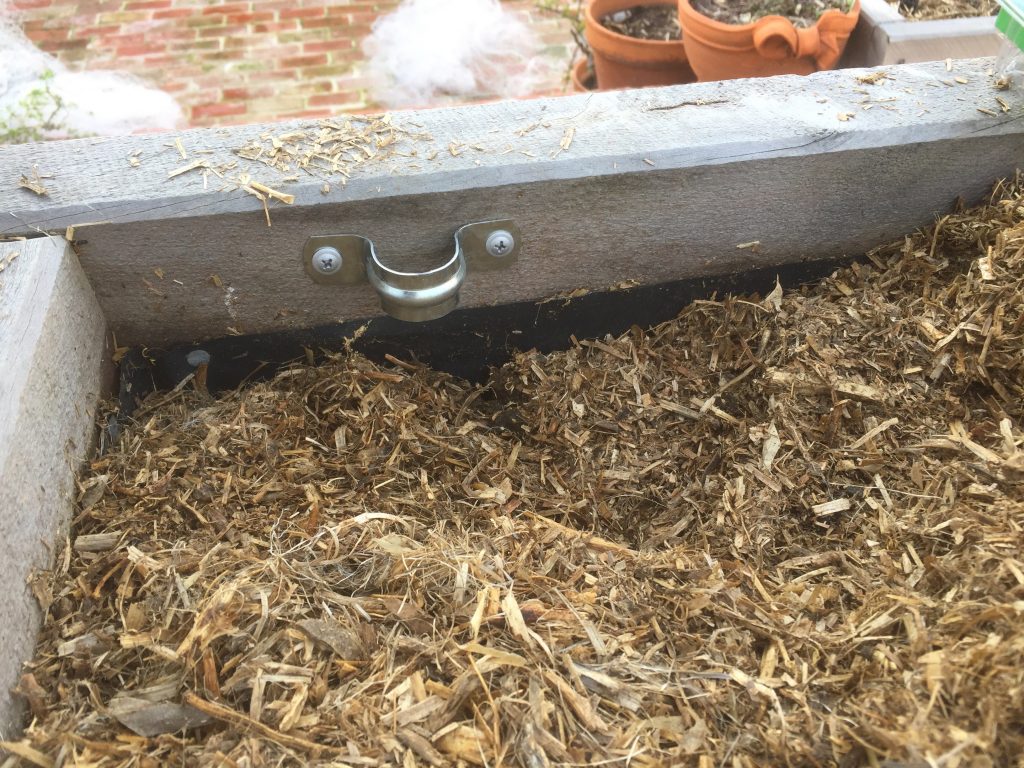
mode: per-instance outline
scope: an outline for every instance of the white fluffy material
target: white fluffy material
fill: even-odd
[[[522,20],[502,7],[498,0],[405,0],[396,11],[377,20],[370,36],[363,42],[368,61],[367,70],[372,82],[372,98],[389,107],[421,107],[449,103],[472,97],[523,97],[536,89],[552,62],[540,56],[541,46],[534,34]]]
[[[51,138],[60,138],[64,135],[93,135],[106,136],[172,129],[180,126],[183,120],[181,108],[171,95],[149,86],[131,75],[104,71],[72,72],[54,57],[36,48],[5,16],[4,9],[0,6],[0,119],[6,118],[10,109],[17,110],[22,100],[30,91],[43,85],[42,76],[48,71],[54,73],[48,87],[64,101],[64,110],[55,118],[65,130],[51,133]]]

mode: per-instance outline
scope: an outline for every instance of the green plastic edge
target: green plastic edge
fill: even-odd
[[[1013,13],[1009,10],[1005,8],[1001,8],[996,18],[995,25],[998,30],[1021,50],[1024,51],[1024,25],[1018,22]]]

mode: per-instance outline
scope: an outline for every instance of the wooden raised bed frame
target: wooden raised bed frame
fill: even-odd
[[[851,67],[863,67],[893,64],[902,64],[997,55],[1003,39],[994,27],[995,17],[973,17],[953,19],[912,20],[903,16],[884,0],[861,0],[861,20],[849,42],[842,64]]]
[[[394,123],[422,136],[388,159],[363,166],[344,187],[302,174],[295,183],[260,163],[240,163],[259,183],[295,195],[291,206],[271,201],[269,228],[260,200],[213,177],[168,173],[199,158],[212,167],[239,159],[232,152],[261,134],[279,135],[297,127],[282,125],[187,131],[179,136],[187,161],[167,134],[0,148],[0,233],[11,240],[0,244],[0,357],[0,470],[5,480],[0,522],[0,732],[8,737],[19,728],[20,708],[8,694],[32,648],[40,617],[30,585],[32,571],[49,568],[64,542],[75,499],[74,471],[90,450],[98,403],[105,392],[107,344],[161,346],[379,317],[377,297],[366,285],[327,287],[310,282],[298,258],[309,235],[351,232],[372,237],[390,265],[415,269],[448,252],[455,228],[473,221],[512,217],[524,233],[523,249],[511,270],[467,278],[461,304],[477,308],[542,299],[580,288],[598,291],[630,281],[641,285],[854,255],[931,222],[959,200],[978,202],[999,178],[1011,176],[1024,148],[1023,100],[1016,93],[994,91],[989,60],[956,62],[952,73],[942,64],[887,68],[887,77],[869,85],[863,71],[836,71],[813,76],[726,82],[395,114]],[[18,178],[37,167],[49,192],[44,198],[18,186]]]

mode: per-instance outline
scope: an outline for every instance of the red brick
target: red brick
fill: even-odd
[[[337,18],[325,17],[320,18],[304,18],[299,21],[303,29],[311,29],[319,27],[334,27],[345,28],[345,25],[341,24]]]
[[[325,10],[322,6],[311,8],[300,8],[284,9],[280,11],[279,18],[283,20],[290,19],[309,19],[321,17],[325,16]]]
[[[114,25],[101,25],[103,26],[82,27],[77,30],[76,34],[86,37],[106,36],[115,33],[120,30],[120,26]]]
[[[146,33],[146,41],[167,41],[194,40],[197,36],[197,29],[178,26],[166,26]]]
[[[353,104],[361,102],[358,94],[354,92],[340,92],[342,93],[319,94],[310,96],[307,101],[309,107]]]
[[[349,74],[339,78],[336,82],[336,87],[340,90],[357,90],[370,88],[374,83],[369,77]]]
[[[212,15],[217,14],[222,15],[226,15],[238,13],[243,13],[251,11],[251,4],[247,2],[240,2],[238,3],[233,3],[217,4],[207,7],[202,10],[202,15]]]
[[[38,30],[49,29],[55,26],[47,19],[26,19],[21,24],[21,29],[27,33]]]
[[[149,55],[164,52],[165,46],[158,44],[142,44],[138,45],[129,45],[116,48],[115,52],[118,57],[149,56]]]
[[[68,29],[56,29],[52,30],[39,30],[26,33],[30,40],[38,45],[44,43],[59,42],[68,39],[69,33]]]
[[[216,94],[216,99],[206,99],[207,102],[215,100],[219,102],[221,100],[222,87],[227,76],[218,67],[216,71],[209,71],[202,74],[192,76],[189,81],[199,89],[203,89],[207,92]]]
[[[255,23],[252,28],[255,33],[271,33],[283,31],[291,31],[299,28],[299,24],[298,20],[288,20],[284,21],[263,23]]]
[[[173,41],[167,44],[167,50],[188,54],[191,53],[200,53],[211,50],[220,50],[221,46],[220,41],[216,39],[210,40],[195,40]]]
[[[191,113],[193,117],[216,117],[243,114],[246,110],[245,105],[236,103],[225,103],[221,102],[191,107]]]
[[[141,45],[146,44],[148,36],[144,33],[135,33],[133,34],[122,34],[108,35],[103,37],[103,45],[111,47],[115,47]]]
[[[273,12],[249,12],[245,13],[229,14],[227,18],[228,22],[234,24],[238,24],[258,22],[266,22],[275,20]]]
[[[143,61],[146,66],[156,68],[174,67],[180,63],[180,58],[170,53],[161,52],[161,55],[147,56]]]
[[[247,62],[272,62],[283,57],[296,56],[301,55],[301,47],[297,45],[276,45],[266,48],[255,48],[250,51],[247,58]]]
[[[201,38],[222,37],[244,33],[246,31],[244,25],[233,25],[229,26],[205,27],[199,29],[198,36]]]
[[[193,15],[184,22],[191,27],[211,27],[225,24],[226,19],[222,16],[199,16]]]
[[[325,65],[329,62],[326,54],[308,54],[283,58],[279,60],[279,65],[284,68],[289,68],[312,67]]]
[[[223,50],[211,52],[203,55],[203,62],[216,62],[224,66],[223,62],[231,62],[239,60],[239,51],[230,49],[223,49]]]
[[[296,4],[295,0],[258,0],[260,9],[265,10],[278,11],[295,8]]]
[[[330,63],[336,65],[341,64],[350,65],[362,60],[362,52],[358,49],[353,49],[337,49],[329,54]]]
[[[133,0],[135,1],[125,3],[123,9],[127,11],[137,10],[158,9],[164,9],[172,7],[172,0]]]
[[[172,8],[165,10],[160,10],[156,11],[152,14],[152,18],[156,20],[165,19],[173,19],[182,18],[194,15],[194,9],[184,8]]]
[[[337,77],[348,73],[351,68],[349,65],[327,65],[315,67],[305,68],[301,70],[302,76],[311,78],[322,77]]]
[[[387,9],[379,10],[369,3],[350,3],[346,5],[333,5],[327,9],[328,16],[344,16],[348,18],[354,15],[363,17],[371,22],[373,22],[388,12]]]
[[[117,11],[101,13],[97,18],[98,22],[102,24],[127,24],[145,20],[147,15],[145,11]]]
[[[303,43],[303,51],[308,54],[317,53],[334,53],[340,50],[350,51],[347,41],[330,40],[326,41],[314,41]]]

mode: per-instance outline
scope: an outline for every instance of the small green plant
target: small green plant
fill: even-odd
[[[67,135],[68,131],[64,121],[66,114],[64,99],[52,89],[54,74],[51,70],[47,70],[39,77],[39,83],[21,98],[15,105],[6,107],[0,115],[0,144],[16,144],[43,141],[51,137],[56,133]]]

